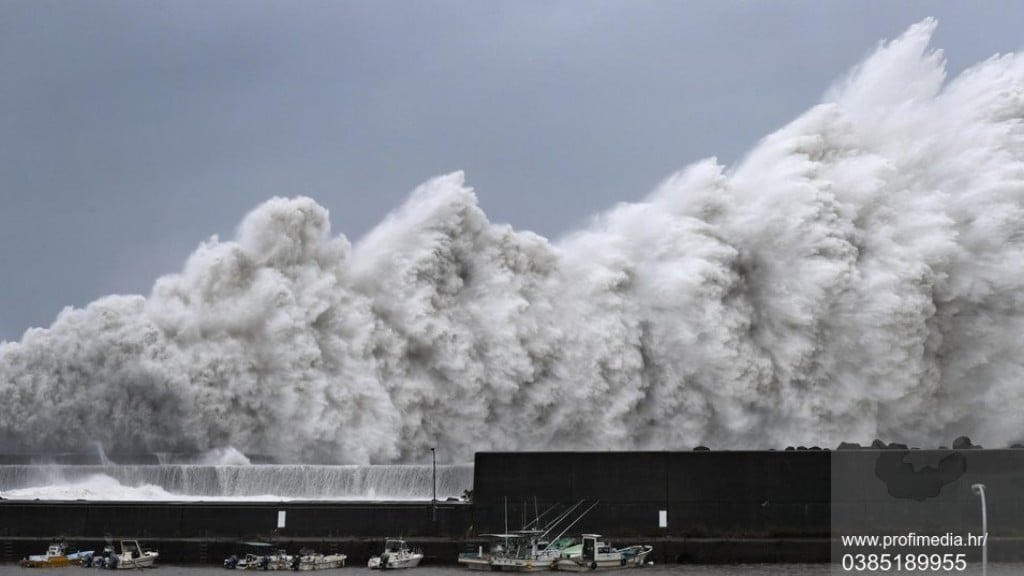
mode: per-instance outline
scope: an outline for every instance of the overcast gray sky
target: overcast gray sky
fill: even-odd
[[[952,75],[992,54],[1024,48],[1024,2],[907,2],[431,1],[180,1],[0,0],[0,340],[17,340],[29,326],[48,326],[64,305],[81,306],[107,293],[147,293],[156,276],[178,270],[198,243],[213,234],[229,238],[245,213],[270,196],[310,195],[330,210],[333,228],[355,242],[424,179],[463,168],[490,219],[555,238],[586,223],[589,216],[617,202],[639,200],[671,172],[705,156],[732,164],[760,138],[817,102],[830,84],[884,40],[929,15],[940,20],[934,45],[945,50]]]

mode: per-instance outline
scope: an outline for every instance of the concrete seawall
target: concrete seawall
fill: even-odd
[[[830,453],[825,451],[759,452],[705,452],[565,453],[481,453],[476,456],[474,487],[474,524],[482,531],[501,531],[507,499],[509,517],[515,521],[554,504],[582,500],[602,502],[574,528],[583,532],[613,533],[618,536],[667,536],[697,538],[828,538],[830,531]],[[659,528],[659,511],[666,511],[667,528]]]
[[[0,505],[0,561],[15,561],[29,554],[39,554],[53,538],[62,537],[82,549],[102,550],[105,535],[116,541],[123,538],[138,540],[146,546],[160,551],[162,559],[171,563],[218,563],[231,554],[241,552],[238,542],[248,540],[270,541],[292,552],[307,545],[323,552],[344,552],[354,562],[363,563],[381,548],[385,537],[402,536],[423,547],[432,563],[453,563],[462,549],[484,543],[466,535],[471,523],[472,505],[465,503],[439,503],[377,502],[370,503],[310,502],[246,503],[220,502],[104,502],[2,501]],[[284,512],[284,527],[278,527],[279,514]]]
[[[428,563],[453,563],[459,552],[482,544],[481,535],[515,528],[545,509],[582,500],[601,502],[566,534],[597,531],[618,544],[652,543],[656,562],[826,562],[843,551],[837,538],[845,534],[931,534],[980,532],[979,501],[969,487],[978,482],[988,487],[989,555],[992,560],[1024,560],[1024,450],[905,451],[895,450],[836,451],[596,452],[478,453],[475,461],[473,502],[295,502],[106,502],[0,501],[0,558],[11,561],[42,550],[50,539],[61,536],[81,546],[101,546],[104,536],[138,539],[160,550],[165,560],[174,563],[216,563],[237,550],[237,541],[255,539],[274,541],[291,550],[304,545],[348,554],[352,563],[363,563],[390,536],[402,536],[424,548]],[[279,512],[285,512],[285,527],[277,527]],[[973,548],[965,552],[973,559],[980,552]]]

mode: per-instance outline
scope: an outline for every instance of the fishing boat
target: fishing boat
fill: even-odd
[[[113,543],[108,540],[107,544],[99,554],[94,553],[80,556],[80,563],[82,567],[104,567],[106,558],[116,553]]]
[[[60,567],[80,562],[83,557],[91,557],[94,551],[77,551],[77,549],[70,548],[63,542],[56,542],[49,545],[45,554],[39,555],[31,555],[24,559],[20,563],[22,567]]]
[[[623,548],[617,548],[600,540],[601,535],[595,534],[583,534],[581,538],[582,543],[564,549],[552,568],[557,570],[577,572],[595,570],[610,570],[643,566],[653,547],[649,545],[636,545]]]
[[[83,565],[112,569],[131,569],[153,567],[160,554],[156,551],[142,549],[137,540],[120,540],[120,552],[115,551],[114,545],[109,542],[101,556],[91,556],[87,561],[83,557]]]
[[[484,534],[483,537],[492,539],[486,549],[482,544],[476,551],[460,553],[457,563],[470,570],[483,570],[488,571],[492,569],[490,567],[492,554],[498,554],[502,552],[502,542],[505,541],[506,535],[498,534]]]
[[[382,569],[413,568],[417,566],[424,557],[423,553],[419,550],[414,550],[410,549],[404,540],[394,539],[387,539],[385,542],[384,552],[378,556],[374,556],[369,559],[368,566],[371,569]]]
[[[289,554],[283,549],[278,549],[268,554],[259,555],[255,564],[247,565],[245,569],[274,570],[291,570],[295,557]]]
[[[224,560],[224,567],[228,569],[249,570],[291,570],[292,557],[283,550],[273,548],[273,544],[264,542],[243,542],[242,544],[245,548],[245,553],[241,555],[234,555]]]
[[[300,553],[292,557],[291,566],[292,570],[304,571],[330,569],[344,567],[347,556],[343,554],[335,554],[325,555],[317,553],[311,549],[307,548],[302,548]]]
[[[559,538],[552,542],[548,542],[540,538],[541,532],[527,530],[506,534],[485,534],[491,541],[488,547],[480,546],[477,551],[461,553],[458,559],[459,564],[471,570],[529,572],[549,570],[560,556],[562,550],[575,542],[570,538]]]
[[[520,530],[501,534],[484,534],[491,540],[489,548],[485,551],[482,545],[477,551],[460,554],[458,563],[472,570],[532,572],[552,569],[564,549],[575,543],[571,538],[563,538],[564,534],[599,503],[595,503],[579,514],[552,539],[548,537],[583,506],[584,502],[580,500],[541,528],[539,520],[554,508],[550,509]]]
[[[483,534],[491,540],[487,547],[482,546],[476,551],[459,554],[458,563],[470,570],[499,571],[521,571],[530,572],[550,569],[551,564],[556,557],[542,559],[541,550],[536,542],[530,542],[528,536],[520,533],[508,533],[506,534]]]
[[[571,539],[559,539],[555,542],[550,543],[542,539],[545,532],[538,530],[523,530],[507,535],[503,535],[505,539],[503,550],[491,556],[490,569],[501,571],[530,572],[550,570],[556,560],[560,557],[561,549],[572,544]]]

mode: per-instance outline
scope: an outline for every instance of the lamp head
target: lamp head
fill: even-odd
[[[976,483],[971,486],[973,492],[977,495],[979,495],[983,494],[985,488],[985,484]]]

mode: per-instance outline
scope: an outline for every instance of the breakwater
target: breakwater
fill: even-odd
[[[75,500],[250,500],[291,500],[378,501],[385,500],[422,501],[432,499],[434,471],[430,465],[339,466],[279,464],[246,465],[164,464],[19,464],[0,465],[0,495],[12,499]],[[439,499],[458,498],[473,485],[473,468],[471,464],[438,466],[436,470],[436,492]]]

